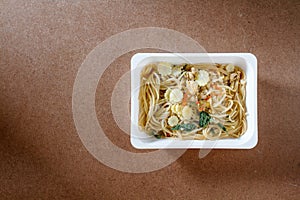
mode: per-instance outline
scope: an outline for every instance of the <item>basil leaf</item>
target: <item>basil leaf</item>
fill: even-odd
[[[178,130],[182,127],[178,124],[177,125],[171,128],[171,130]]]
[[[195,129],[196,127],[196,125],[192,124],[177,124],[177,125],[171,128],[171,130],[180,130],[181,128],[185,131],[191,131]]]
[[[200,115],[199,124],[200,127],[206,127],[210,121],[211,117],[207,112],[203,111],[201,111],[199,115]]]
[[[193,124],[183,124],[182,127],[185,131],[191,131],[195,129],[197,127]]]

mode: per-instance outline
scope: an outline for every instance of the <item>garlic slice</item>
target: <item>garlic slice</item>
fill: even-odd
[[[182,111],[182,115],[185,120],[187,120],[191,119],[192,115],[193,115],[193,111],[192,108],[188,107],[190,106],[185,106]]]
[[[176,108],[177,104],[175,104],[171,106],[171,111],[174,113],[178,112],[176,110]]]
[[[179,89],[173,89],[170,94],[169,97],[171,103],[177,103],[182,101],[183,97],[183,92]]]
[[[169,88],[168,88],[165,93],[164,95],[165,99],[168,99],[166,100],[170,101],[170,94],[172,90]]]
[[[171,106],[171,110],[173,113],[179,115],[177,116],[181,116],[182,112],[183,106],[179,104],[175,104]]]
[[[172,127],[177,125],[179,121],[179,120],[176,116],[172,116],[168,118],[168,124]]]
[[[164,62],[160,62],[157,67],[159,74],[161,74],[163,76],[168,75],[172,73],[172,64],[170,63]]]
[[[199,70],[199,71],[196,81],[199,85],[200,86],[205,86],[209,81],[209,75],[207,71],[203,70]]]
[[[226,71],[229,72],[233,72],[235,67],[234,66],[233,64],[228,64],[226,67]]]
[[[186,81],[186,87],[191,94],[194,95],[196,94],[198,90],[198,86],[197,82],[193,81]]]
[[[182,113],[183,106],[182,106],[179,104],[177,104],[175,110],[176,108],[176,112],[181,115]]]

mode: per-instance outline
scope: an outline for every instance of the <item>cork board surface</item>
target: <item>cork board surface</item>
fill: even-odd
[[[300,172],[299,133],[300,81],[299,54],[300,6],[298,1],[204,1],[84,1],[0,1],[0,68],[0,199],[300,199]],[[251,52],[258,57],[258,99],[259,141],[257,147],[251,150],[213,150],[203,159],[198,158],[199,150],[187,150],[180,158],[170,165],[160,170],[148,173],[136,174],[121,172],[106,166],[93,157],[82,144],[75,127],[72,114],[72,94],[74,81],[79,67],[89,52],[108,37],[123,31],[141,27],[162,27],[176,30],[189,36],[198,42],[209,52]],[[120,148],[137,153],[147,152],[136,150],[130,145],[129,136],[119,129],[113,119],[110,104],[110,99],[114,86],[120,77],[130,69],[130,58],[137,50],[125,54],[114,61],[104,73],[98,85],[95,100],[97,117],[108,138]],[[138,52],[158,52],[154,49],[145,49]]]

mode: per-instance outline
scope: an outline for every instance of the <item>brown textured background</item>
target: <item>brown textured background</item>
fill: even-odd
[[[300,8],[299,1],[184,1],[101,1],[60,1],[56,0],[12,1],[0,1],[0,69],[0,199],[239,199],[300,199],[300,162],[299,143],[300,73],[299,50]],[[173,29],[184,33],[193,38],[206,48],[207,52],[252,52],[258,57],[258,70],[259,142],[256,148],[249,150],[213,150],[205,159],[198,159],[198,150],[189,150],[179,159],[168,167],[155,172],[140,174],[123,173],[107,167],[92,157],[81,143],[74,126],[71,107],[73,85],[77,71],[87,54],[102,41],[114,34],[128,29],[149,26],[155,26]],[[129,62],[134,51],[119,58],[107,69],[98,86],[97,92],[105,94],[103,99],[96,98],[97,112],[100,123],[111,140],[120,147],[135,152],[141,152],[132,148],[128,136],[118,129],[113,120],[110,108],[110,96],[114,85],[120,76],[130,69]],[[143,50],[147,52],[156,50]]]

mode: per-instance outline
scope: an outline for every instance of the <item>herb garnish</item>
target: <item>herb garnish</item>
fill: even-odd
[[[211,117],[207,112],[203,111],[200,112],[199,126],[202,127],[206,127],[210,121]]]
[[[194,124],[177,124],[177,125],[171,128],[171,130],[178,130],[183,129],[185,131],[191,131],[195,129],[196,127],[196,125]]]
[[[154,137],[158,139],[161,139],[161,135],[159,135],[155,134]]]
[[[217,125],[224,131],[226,132],[227,131],[226,128],[223,124],[219,123]]]

